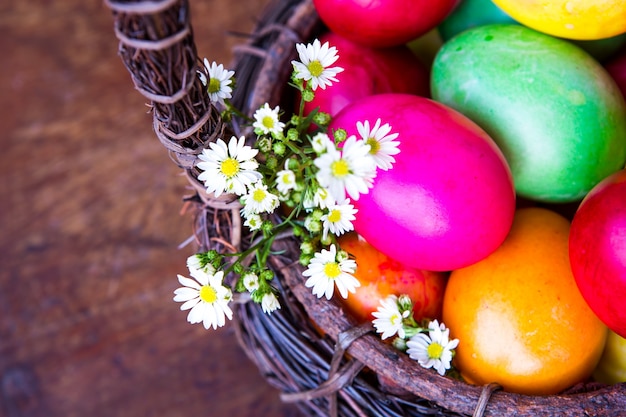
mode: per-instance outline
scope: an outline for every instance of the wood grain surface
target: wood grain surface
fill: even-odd
[[[145,100],[135,89],[117,54],[117,41],[113,33],[111,12],[98,0],[21,1],[9,0],[0,3],[0,272],[0,417],[234,416],[296,416],[296,409],[280,403],[277,391],[269,387],[239,347],[232,330],[207,331],[199,325],[190,326],[172,297],[177,284],[176,273],[186,273],[185,260],[194,248],[176,248],[191,235],[191,218],[180,213],[187,183],[153,134]],[[250,0],[192,1],[192,17],[199,55],[225,64],[231,61],[231,47],[240,40],[226,32],[248,32],[266,1]]]

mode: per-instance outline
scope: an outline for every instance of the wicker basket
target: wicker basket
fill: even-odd
[[[421,367],[371,334],[371,326],[354,323],[337,302],[316,298],[304,285],[296,251],[297,243],[286,235],[279,243],[282,255],[270,258],[280,291],[282,309],[270,315],[263,314],[259,305],[252,303],[237,304],[235,325],[241,345],[269,383],[280,390],[284,401],[296,402],[305,415],[326,416],[429,416],[433,415],[540,416],[626,415],[626,384],[607,386],[592,384],[578,386],[561,395],[545,396],[528,396],[503,392],[495,384],[482,387],[472,386]],[[224,245],[245,248],[250,238],[242,233],[238,202],[227,196],[216,201],[205,194],[194,167],[196,156],[212,141],[227,134],[251,134],[235,124],[226,126],[210,103],[196,74],[198,63],[190,20],[190,8],[187,0],[126,1],[106,0],[115,18],[115,33],[120,41],[119,55],[130,72],[137,89],[152,103],[155,133],[177,164],[184,169],[196,193],[186,199],[197,208],[194,219],[195,237],[200,251]],[[295,57],[294,43],[307,41],[322,29],[311,0],[277,0],[269,6],[246,43],[236,48],[234,64],[238,85],[232,102],[249,115],[266,101],[272,105],[292,102],[283,89],[291,70],[289,61]]]

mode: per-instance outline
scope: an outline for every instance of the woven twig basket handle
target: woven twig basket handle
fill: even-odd
[[[190,19],[190,8],[187,0],[137,1],[124,2],[113,0],[105,0],[106,5],[113,11],[115,36],[120,40],[119,55],[130,74],[136,89],[152,103],[154,130],[162,144],[171,152],[181,167],[192,171],[196,157],[208,143],[223,135],[226,127],[220,119],[218,111],[212,106],[197,73],[198,59]]]

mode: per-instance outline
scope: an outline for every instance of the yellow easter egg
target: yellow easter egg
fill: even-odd
[[[533,29],[553,36],[571,39],[586,40],[602,39],[618,35],[626,32],[626,0],[492,0],[495,4],[517,21]]]

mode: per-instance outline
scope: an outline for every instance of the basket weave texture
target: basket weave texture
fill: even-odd
[[[307,416],[445,416],[469,415],[502,416],[572,416],[595,415],[617,416],[626,414],[626,384],[607,386],[592,384],[581,385],[557,396],[528,396],[503,392],[494,384],[479,388],[423,368],[373,335],[371,325],[355,323],[337,302],[318,299],[305,287],[298,261],[298,243],[289,235],[277,239],[276,256],[269,259],[279,288],[282,309],[267,316],[256,303],[239,303],[235,309],[237,334],[242,347],[268,382],[282,392],[283,401],[295,402]],[[241,250],[250,245],[250,237],[242,230],[237,199],[229,195],[216,199],[205,193],[194,166],[198,154],[212,142],[232,134],[252,136],[251,130],[235,121],[230,126],[223,123],[217,110],[212,106],[196,73],[199,64],[190,23],[190,5],[186,0],[127,1],[105,0],[114,15],[114,31],[120,42],[119,55],[130,73],[136,89],[151,102],[155,134],[186,174],[196,193],[184,199],[195,207],[194,236],[199,251],[227,248]],[[234,50],[235,61],[231,67],[237,75],[237,85],[232,102],[245,113],[251,114],[264,103],[290,108],[292,100],[284,89],[291,70],[290,61],[295,58],[295,43],[308,41],[323,29],[311,0],[275,0],[259,19],[256,27],[245,43]]]

